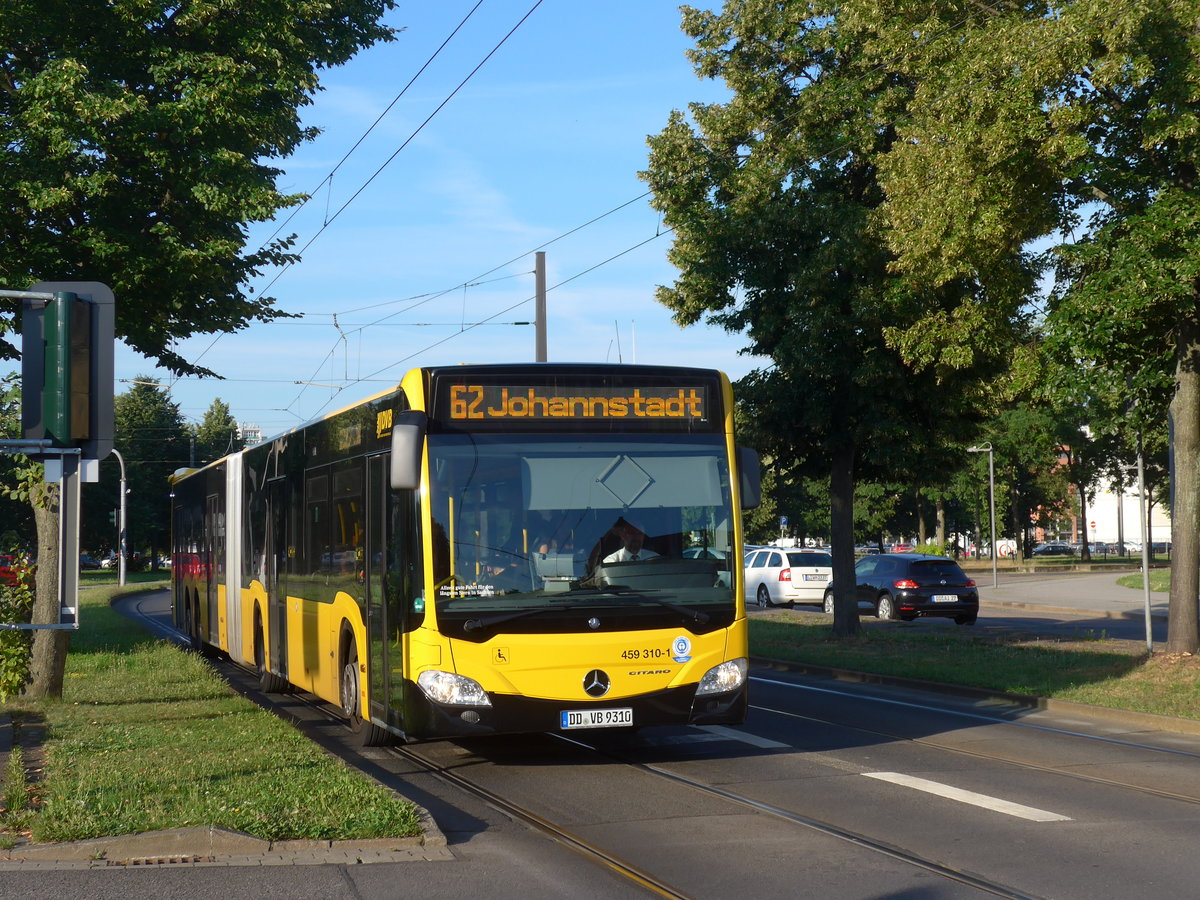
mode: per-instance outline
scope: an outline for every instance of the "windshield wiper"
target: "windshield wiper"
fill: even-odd
[[[557,603],[510,612],[501,613],[486,617],[468,619],[463,626],[465,631],[469,632],[483,629],[517,619],[552,611],[557,612],[567,611],[576,608],[577,604],[567,603],[568,604]]]
[[[600,594],[612,594],[622,597],[634,597],[640,600],[645,600],[671,610],[700,624],[705,624],[710,620],[710,616],[706,613],[676,604],[666,600],[625,587],[613,586],[596,590]]]
[[[548,612],[562,612],[593,605],[574,603],[556,603],[543,606],[496,614],[491,616],[469,619],[464,624],[464,631],[471,632],[484,629],[518,619]],[[711,619],[707,613],[695,610],[627,588],[619,587],[610,587],[587,592],[597,595],[607,595],[623,598],[634,598],[661,606],[700,624],[705,624]],[[576,598],[583,592],[575,591]]]

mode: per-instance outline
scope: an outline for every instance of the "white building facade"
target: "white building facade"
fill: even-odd
[[[1111,484],[1101,483],[1087,509],[1087,523],[1076,523],[1081,528],[1086,524],[1088,542],[1116,543],[1120,539],[1129,542],[1140,543],[1147,539],[1141,520],[1138,493],[1135,486],[1131,492],[1118,494]],[[1149,498],[1146,503],[1150,525],[1148,539],[1154,543],[1170,541],[1169,495],[1160,498],[1156,496],[1152,507]],[[1081,530],[1075,539],[1082,540]]]

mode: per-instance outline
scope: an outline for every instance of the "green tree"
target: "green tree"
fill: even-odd
[[[81,0],[66,7],[56,0],[0,0],[0,209],[0,286],[22,288],[40,280],[96,280],[109,284],[116,296],[116,335],[133,348],[177,373],[209,371],[175,352],[175,340],[195,334],[234,330],[282,315],[270,297],[254,295],[247,285],[266,267],[293,261],[291,235],[248,250],[247,224],[267,220],[302,198],[278,192],[273,160],[285,158],[318,131],[301,125],[298,112],[319,88],[318,71],[346,62],[361,48],[394,36],[379,20],[395,0],[292,0],[234,5],[224,0],[128,3]],[[68,633],[39,631],[35,639],[35,693],[55,692],[37,680],[44,671],[60,686]],[[51,559],[52,523],[40,517],[57,515],[56,487],[37,510],[40,559]],[[57,593],[57,575],[44,565],[38,572],[38,595]],[[16,309],[0,305],[0,335],[12,330]],[[0,357],[16,357],[16,347],[0,339]],[[38,643],[49,646],[47,667],[38,666]]]
[[[195,442],[195,459],[199,465],[207,463],[243,448],[245,443],[240,434],[238,424],[232,415],[229,405],[217,397],[206,411],[202,420],[195,428],[192,435]]]
[[[189,436],[178,406],[164,389],[155,385],[149,378],[142,376],[135,380],[129,391],[114,398],[115,445],[125,458],[129,491],[126,499],[127,513],[127,542],[131,552],[150,553],[153,559],[167,544],[170,524],[169,485],[168,478],[174,471],[188,464]],[[115,466],[106,472],[109,479],[116,478]]]
[[[192,0],[186,3],[113,3],[85,0],[71,4],[69,16],[57,0],[0,0],[0,169],[6,174],[0,181],[0,284],[20,288],[38,280],[93,279],[108,283],[116,296],[116,334],[131,347],[177,372],[207,371],[176,354],[173,341],[193,334],[233,330],[280,315],[270,297],[253,296],[246,284],[265,267],[289,261],[290,236],[246,252],[246,223],[265,221],[301,197],[278,192],[271,160],[286,157],[318,131],[301,126],[298,113],[318,88],[318,70],[348,61],[358,49],[393,36],[378,20],[394,0],[281,0],[232,6],[224,0]],[[1,318],[11,325],[11,306]]]
[[[1167,396],[1174,427],[1175,490],[1168,652],[1194,653],[1200,646],[1197,596],[1200,591],[1200,246],[1200,32],[1197,0],[1146,0],[1116,5],[1095,0],[1065,0],[1035,5],[980,5],[966,12],[957,2],[910,5],[859,1],[854,12],[876,62],[904,56],[907,77],[916,86],[892,154],[881,165],[881,183],[887,194],[888,245],[897,255],[896,267],[936,284],[952,283],[970,271],[1001,275],[995,261],[1017,259],[1031,240],[1051,236],[1056,279],[1047,307],[1047,341],[1082,368],[1127,381],[1127,397],[1138,401],[1126,417],[1129,431],[1155,431],[1155,396]]]
[[[841,7],[826,3],[730,0],[719,14],[684,7],[683,28],[698,44],[689,54],[700,77],[723,78],[734,95],[728,103],[690,106],[690,119],[676,110],[661,133],[651,137],[649,167],[642,175],[675,238],[668,255],[680,274],[656,295],[683,326],[705,319],[748,337],[748,352],[770,358],[773,364],[738,381],[739,398],[770,442],[758,448],[774,459],[796,460],[796,475],[829,478],[835,585],[839,585],[834,632],[846,637],[860,630],[849,586],[852,582],[855,478],[895,479],[947,461],[927,457],[954,436],[966,439],[986,398],[979,378],[998,374],[1011,344],[1012,308],[980,293],[968,277],[935,289],[896,276],[877,222],[884,195],[876,178],[879,161],[896,139],[890,123],[905,109],[910,89],[887,68],[861,64],[862,48],[843,28]]]

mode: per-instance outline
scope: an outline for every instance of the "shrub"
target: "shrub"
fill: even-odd
[[[20,693],[28,678],[32,637],[32,631],[3,629],[0,633],[0,703]],[[33,570],[30,566],[18,564],[12,567],[17,576],[17,584],[0,588],[0,624],[27,624],[31,621],[34,597]]]

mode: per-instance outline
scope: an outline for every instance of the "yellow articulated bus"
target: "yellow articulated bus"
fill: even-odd
[[[173,618],[200,651],[220,652],[258,672],[265,691],[301,688],[339,706],[362,743],[523,732],[742,722],[746,711],[747,631],[743,593],[740,509],[758,503],[758,457],[734,443],[732,394],[728,378],[717,371],[671,367],[540,363],[422,368],[411,371],[392,389],[197,470],[182,470],[173,479]]]

